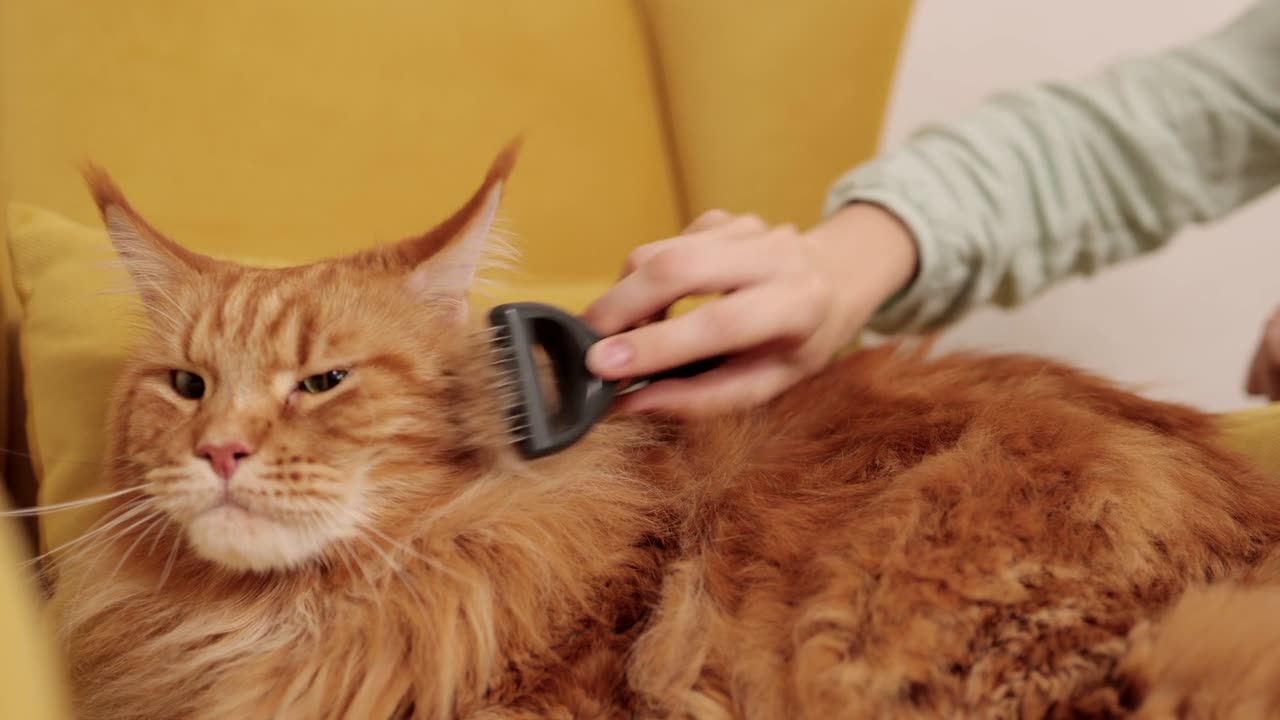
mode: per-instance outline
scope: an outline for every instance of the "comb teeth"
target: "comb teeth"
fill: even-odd
[[[510,343],[510,333],[504,328],[491,328],[488,349],[491,359],[489,365],[496,368],[499,373],[499,381],[491,387],[497,396],[500,411],[505,415],[510,426],[509,430],[514,436],[517,419],[524,417],[523,404],[520,397],[520,387],[521,381],[517,372],[515,355]],[[513,436],[512,442],[516,441]]]
[[[492,388],[497,400],[499,412],[504,416],[507,444],[520,446],[530,440],[528,415],[523,397],[525,383],[521,376],[515,349],[512,344],[512,332],[507,326],[490,326],[479,331],[488,336],[488,344],[483,346],[488,355],[488,365],[497,369],[499,378]]]
[[[526,460],[553,454],[576,442],[603,416],[616,391],[616,383],[607,382],[589,373],[585,366],[585,352],[598,338],[579,319],[557,308],[537,303],[512,303],[495,307],[490,311],[489,346],[491,350],[490,365],[498,369],[499,379],[494,389],[505,414],[509,437]],[[535,349],[543,350],[555,379],[554,402],[549,403],[541,383]]]

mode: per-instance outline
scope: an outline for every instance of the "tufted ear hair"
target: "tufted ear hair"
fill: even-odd
[[[168,321],[171,316],[162,305],[171,302],[171,287],[213,267],[217,261],[194,252],[168,238],[153,227],[136,211],[105,170],[90,164],[83,173],[94,201],[99,210],[115,252],[125,267],[141,297],[145,308],[154,321]]]
[[[406,285],[410,292],[427,301],[447,302],[457,306],[459,319],[466,316],[467,298],[475,280],[477,270],[486,256],[500,244],[495,236],[494,223],[503,195],[504,186],[514,165],[519,149],[519,140],[513,140],[496,156],[480,186],[465,204],[444,221],[427,232],[362,254],[356,260],[404,272]]]

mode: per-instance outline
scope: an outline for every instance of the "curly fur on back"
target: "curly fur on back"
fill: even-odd
[[[527,464],[509,451],[483,347],[459,320],[456,279],[477,254],[511,158],[505,154],[474,199],[439,231],[357,256],[286,270],[249,269],[197,256],[146,226],[104,175],[94,176],[95,197],[156,326],[120,379],[110,430],[114,483],[126,492],[104,517],[107,541],[58,565],[55,604],[83,718],[654,718],[1266,717],[1280,709],[1280,599],[1266,558],[1280,533],[1280,486],[1216,444],[1212,417],[1141,398],[1041,357],[954,355],[934,360],[897,346],[857,352],[759,410],[705,422],[613,419],[563,454]],[[250,451],[228,482],[215,475],[195,450],[210,441],[241,443]],[[340,367],[347,378],[324,394],[300,393],[297,380]],[[205,395],[192,400],[174,392],[173,369],[205,376]]]

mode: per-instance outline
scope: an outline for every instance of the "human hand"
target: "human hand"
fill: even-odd
[[[583,319],[605,339],[593,346],[586,357],[589,370],[603,378],[621,381],[677,367],[693,361],[723,355],[729,357],[722,366],[692,378],[662,380],[621,398],[616,408],[622,412],[660,411],[684,415],[704,415],[762,403],[827,365],[837,351],[851,341],[879,306],[908,283],[915,271],[918,251],[907,229],[888,211],[870,204],[852,204],[804,234],[789,226],[769,227],[757,217],[712,211],[701,216],[680,235],[642,246],[631,252],[619,282],[588,308]],[[668,308],[681,299],[698,295],[720,295],[685,314],[667,319]]]
[[[1246,389],[1249,394],[1266,396],[1273,401],[1280,400],[1280,309],[1277,309],[1270,317],[1265,325],[1246,380]]]

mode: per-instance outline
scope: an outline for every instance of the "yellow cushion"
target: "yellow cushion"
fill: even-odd
[[[1280,480],[1280,402],[1262,407],[1234,412],[1223,416],[1221,422],[1227,444],[1237,451],[1249,455],[1257,465],[1270,475]]]
[[[0,523],[0,636],[3,640],[3,650],[0,654],[0,707],[4,718],[21,718],[25,720],[63,720],[71,717],[64,689],[64,669],[59,662],[46,617],[38,613],[38,599],[31,576],[22,568],[22,560],[29,554],[22,544],[14,522],[3,519]],[[8,509],[0,494],[0,510]]]
[[[104,231],[76,224],[57,214],[14,203],[8,214],[13,279],[23,308],[20,325],[22,364],[27,374],[25,387],[28,406],[27,431],[36,472],[40,479],[39,500],[42,505],[87,497],[105,491],[101,465],[104,454],[104,423],[111,380],[118,373],[131,332],[130,316],[136,305],[134,296],[110,291],[128,286],[123,269],[111,269],[112,252]],[[99,512],[98,507],[48,514],[41,519],[42,540],[47,548],[55,548],[76,537]]]

